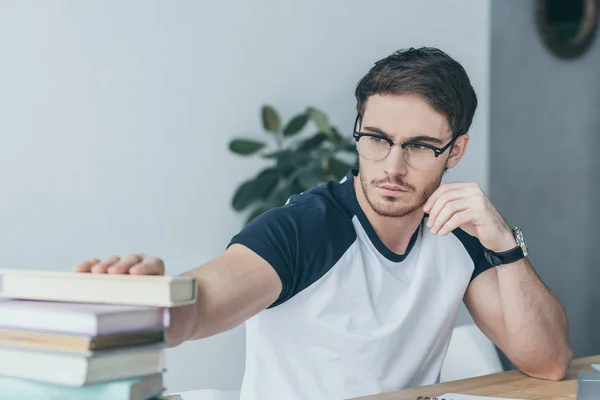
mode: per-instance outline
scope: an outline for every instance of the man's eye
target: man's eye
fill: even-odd
[[[410,151],[414,152],[418,152],[431,151],[427,146],[419,144],[410,144],[408,147]]]

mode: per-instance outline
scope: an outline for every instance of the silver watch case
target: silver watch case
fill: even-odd
[[[520,228],[515,226],[513,229],[513,232],[518,245],[520,246],[523,251],[525,258],[528,254],[528,251],[524,236]]]

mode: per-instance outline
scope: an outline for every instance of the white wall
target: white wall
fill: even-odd
[[[241,134],[264,138],[257,111],[265,101],[278,107],[285,119],[310,104],[322,108],[339,128],[350,131],[354,116],[353,87],[374,61],[404,46],[436,45],[457,58],[467,69],[481,100],[472,131],[472,142],[462,165],[448,175],[448,180],[474,180],[487,187],[488,163],[488,116],[489,0],[421,1],[380,0],[372,2],[340,0],[269,1],[249,0],[233,2],[197,1],[115,1],[109,2],[0,0],[0,138],[0,243],[0,267],[67,270],[84,258],[143,251],[165,258],[169,274],[178,274],[204,263],[222,251],[232,235],[242,226],[243,217],[231,211],[229,203],[236,185],[260,166],[257,162],[233,156],[227,150],[228,139]],[[208,387],[228,389],[238,387],[243,373],[243,326],[219,336],[168,351],[167,387],[174,391]]]

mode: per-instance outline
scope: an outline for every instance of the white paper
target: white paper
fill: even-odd
[[[222,391],[216,390],[207,389],[203,390],[189,391],[184,392],[170,393],[163,397],[167,400],[172,400],[169,396],[173,396],[175,398],[173,400],[177,399],[188,400],[239,400],[240,395],[238,391]]]
[[[503,398],[483,396],[468,395],[452,393],[448,393],[437,397],[438,400],[495,400],[522,400],[524,399]],[[430,397],[430,399],[436,399],[435,395],[434,397]]]

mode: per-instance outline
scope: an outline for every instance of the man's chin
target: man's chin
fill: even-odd
[[[372,208],[378,215],[386,217],[396,218],[400,218],[405,216],[413,212],[419,208],[419,205],[415,204],[408,204],[401,202],[394,198],[390,200],[386,198],[381,198],[383,199],[375,204],[371,204]]]

